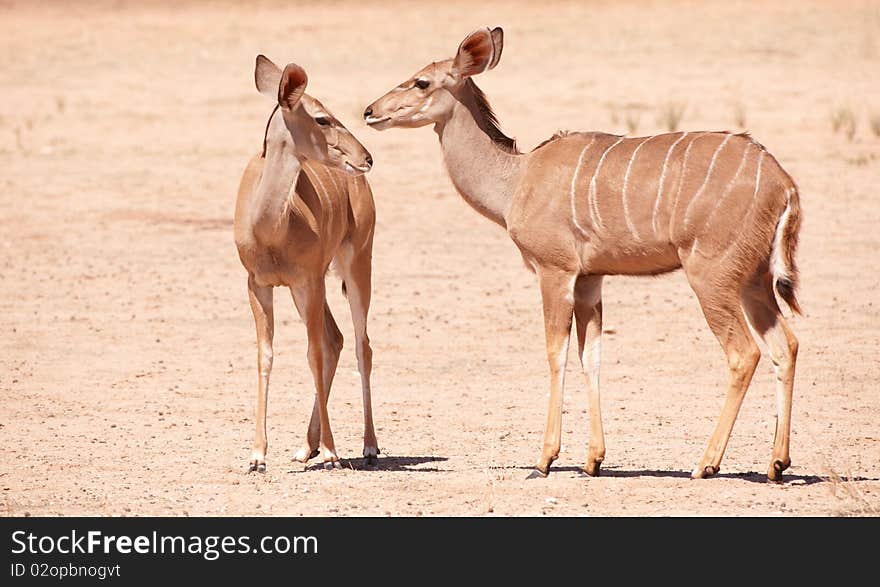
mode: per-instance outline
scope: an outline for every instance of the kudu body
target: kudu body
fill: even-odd
[[[370,387],[372,353],[367,332],[367,320],[371,291],[371,262],[375,212],[372,193],[363,173],[369,170],[373,162],[368,152],[320,102],[304,93],[307,81],[304,70],[291,63],[282,71],[264,56],[257,56],[255,76],[258,91],[278,101],[266,128],[263,152],[252,157],[241,179],[235,210],[234,235],[240,259],[248,274],[247,286],[257,332],[258,352],[258,391],[256,407],[256,429],[249,470],[265,472],[267,401],[269,381],[273,360],[273,287],[288,287],[300,316],[305,323],[308,339],[308,361],[316,389],[314,405],[305,443],[293,458],[303,462],[319,455],[326,468],[339,466],[328,417],[327,400],[344,340],[325,300],[325,275],[333,261],[343,280],[352,315],[364,406],[364,455],[371,463],[379,453],[372,418]]]
[[[498,28],[476,30],[461,43],[455,58],[432,63],[370,105],[363,113],[368,124],[378,129],[434,125],[450,178],[462,197],[479,212],[505,229],[540,282],[550,374],[550,400],[543,449],[533,475],[545,476],[560,450],[563,383],[571,328],[574,321],[589,397],[591,430],[585,472],[596,476],[606,453],[600,410],[599,377],[602,319],[601,283],[604,275],[654,275],[682,268],[702,307],[705,318],[726,354],[730,378],[721,418],[692,477],[704,477],[716,474],[742,401],[761,354],[748,325],[769,347],[777,378],[777,423],[768,478],[776,481],[790,464],[789,447],[791,403],[798,342],[783,318],[774,291],[796,312],[800,312],[795,296],[797,273],[794,257],[800,222],[799,196],[793,180],[764,148],[746,135],[721,132],[680,132],[631,139],[598,132],[559,133],[527,154],[518,151],[513,140],[503,134],[486,99],[470,77],[495,67],[501,56],[504,33]]]

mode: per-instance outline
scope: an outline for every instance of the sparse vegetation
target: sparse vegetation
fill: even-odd
[[[875,137],[880,137],[880,113],[872,113],[869,118],[869,124],[872,132]]]
[[[853,110],[850,106],[839,106],[831,113],[831,121],[832,129],[835,134],[841,131],[850,141],[854,138],[857,126],[857,119]]]
[[[612,105],[609,109],[610,120],[612,124],[616,126],[619,122],[619,115],[616,107]]]
[[[856,515],[877,516],[880,512],[880,507],[873,503],[857,485],[855,477],[848,471],[844,478],[828,466],[828,477],[831,484],[831,491],[835,498],[849,501],[851,504],[843,515]]]
[[[683,102],[669,102],[662,106],[658,119],[658,123],[670,132],[677,131],[683,118],[686,106]]]
[[[636,111],[630,110],[626,112],[626,123],[627,129],[629,134],[634,134],[637,130],[639,125],[640,119],[640,113]]]
[[[743,130],[746,128],[747,122],[747,117],[746,108],[743,103],[738,101],[734,105],[733,111],[734,119],[734,123],[738,129]]]

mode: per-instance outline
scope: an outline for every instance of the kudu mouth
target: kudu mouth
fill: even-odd
[[[364,119],[367,125],[373,128],[377,128],[381,130],[388,127],[383,125],[383,123],[390,121],[392,116],[388,115],[375,115],[373,107],[374,103],[367,107],[364,112]]]

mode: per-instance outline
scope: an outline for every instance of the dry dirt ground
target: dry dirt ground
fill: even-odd
[[[880,9],[872,2],[567,2],[544,2],[88,3],[0,2],[0,332],[0,511],[3,515],[608,516],[876,516],[880,511],[878,252],[880,141],[880,86]],[[766,484],[775,417],[773,373],[765,357],[746,398],[717,478],[689,480],[721,411],[727,374],[722,355],[681,272],[655,278],[610,277],[606,282],[602,380],[607,454],[601,478],[582,477],[588,434],[587,396],[574,351],[569,360],[561,456],[548,480],[524,481],[541,448],[548,382],[538,288],[506,234],[468,208],[450,186],[432,130],[375,132],[360,122],[364,106],[428,62],[452,56],[464,34],[482,25],[504,26],[507,40],[500,66],[479,79],[506,129],[528,150],[559,128],[649,134],[664,130],[670,108],[685,105],[680,129],[749,129],[800,183],[805,216],[799,257],[805,315],[790,321],[801,342],[793,409],[792,464],[783,485]],[[347,340],[329,405],[343,470],[331,472],[293,462],[311,411],[313,388],[305,357],[305,333],[286,291],[276,290],[276,354],[269,408],[268,473],[245,474],[254,425],[256,344],[243,271],[233,245],[231,217],[240,171],[259,144],[271,104],[253,89],[252,64],[257,53],[306,67],[312,92],[368,146],[377,164],[369,175],[378,207],[370,330],[375,354],[374,409],[382,457],[377,471],[362,469],[360,389],[349,316],[338,285],[330,285],[330,303]]]

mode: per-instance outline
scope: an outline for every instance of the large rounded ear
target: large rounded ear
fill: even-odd
[[[494,32],[485,27],[473,32],[464,39],[459,47],[453,63],[453,69],[461,78],[472,76],[484,72],[495,64],[500,56],[500,51],[496,52],[494,38]],[[504,35],[499,34],[499,38]],[[495,30],[501,31],[501,28]]]
[[[501,27],[495,27],[491,32],[494,48],[494,57],[488,68],[492,69],[497,65],[500,60],[503,48],[503,31]]]
[[[307,83],[307,76],[303,68],[293,63],[289,63],[285,68],[281,75],[280,85],[278,87],[278,102],[282,108],[289,110],[295,107],[304,93]]]
[[[265,56],[261,54],[256,57],[255,70],[254,74],[256,87],[259,92],[274,100],[276,99],[282,73],[279,67]]]

